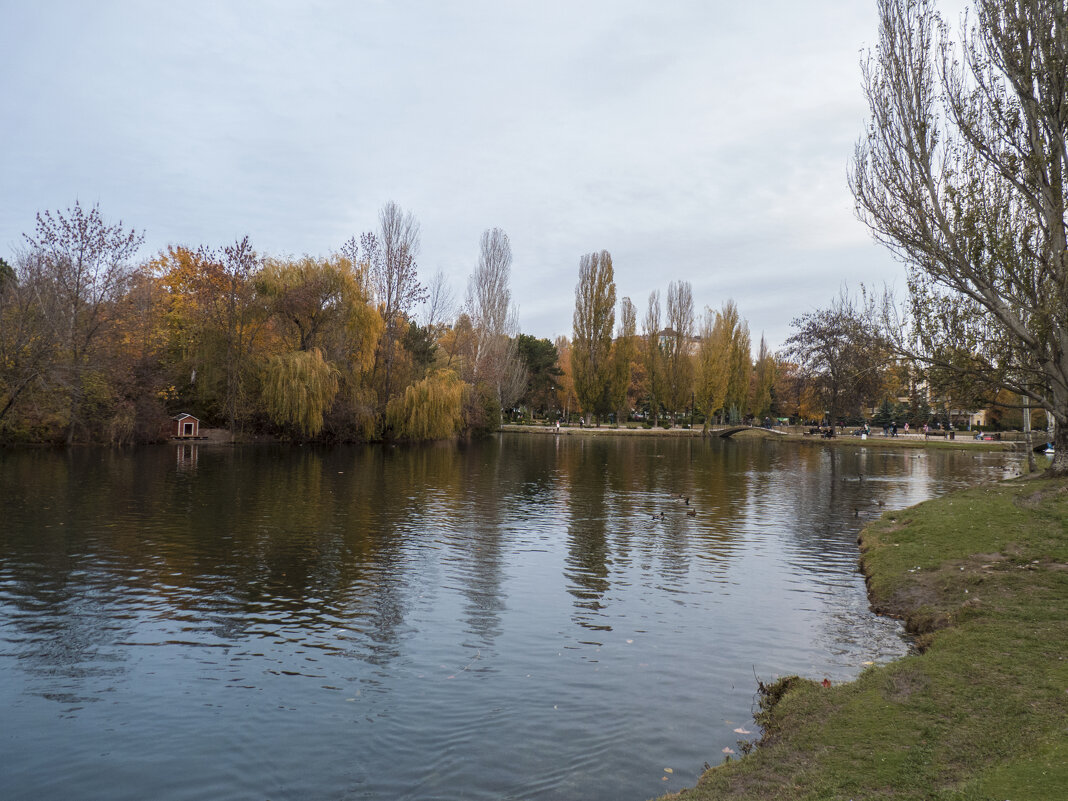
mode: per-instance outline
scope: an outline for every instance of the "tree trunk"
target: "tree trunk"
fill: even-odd
[[[1027,468],[1028,474],[1034,473],[1036,469],[1035,455],[1032,442],[1031,429],[1030,399],[1025,394],[1022,398],[1023,404],[1023,430],[1025,445],[1027,456]]]
[[[1052,463],[1045,473],[1045,477],[1063,477],[1068,476],[1068,427],[1055,422],[1053,442],[1055,451]]]

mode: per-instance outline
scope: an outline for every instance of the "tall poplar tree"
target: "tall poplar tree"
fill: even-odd
[[[663,365],[663,356],[660,345],[661,321],[661,309],[659,292],[655,290],[649,296],[647,309],[643,322],[644,357],[647,391],[652,422],[654,426],[658,423],[660,405],[663,395],[664,374]]]
[[[730,333],[726,317],[724,312],[713,312],[710,308],[706,308],[701,325],[701,342],[698,350],[695,385],[695,401],[704,418],[703,433],[708,432],[713,415],[724,407],[729,377]]]
[[[620,303],[620,319],[615,342],[613,348],[613,362],[615,367],[612,391],[612,405],[617,417],[617,422],[625,422],[629,412],[628,393],[631,383],[632,365],[637,357],[637,310],[629,297],[623,297]]]
[[[775,361],[768,348],[765,337],[762,332],[758,353],[758,357],[753,369],[752,394],[749,405],[751,413],[759,417],[763,417],[770,413],[772,402],[772,389],[775,379]]]
[[[580,262],[579,281],[576,288],[571,360],[576,395],[589,424],[591,415],[604,415],[611,411],[612,405],[611,389],[614,367],[611,357],[616,295],[611,254],[606,250],[583,255]]]
[[[685,407],[690,400],[693,387],[693,365],[690,349],[693,338],[694,314],[691,284],[685,281],[673,282],[668,285],[667,304],[667,323],[670,333],[666,341],[665,357],[666,377],[666,397],[673,424],[678,410]]]

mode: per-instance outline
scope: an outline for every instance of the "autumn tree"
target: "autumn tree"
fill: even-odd
[[[855,302],[843,290],[827,308],[804,314],[792,321],[791,325],[796,331],[785,342],[785,355],[795,360],[808,377],[811,385],[818,391],[832,434],[837,421],[844,416],[859,416],[863,405],[878,395],[882,386],[882,370],[886,362],[885,351],[879,339],[872,334]]]
[[[38,213],[34,235],[23,235],[29,251],[26,260],[28,278],[40,289],[39,302],[54,331],[61,354],[52,377],[67,399],[66,441],[70,444],[84,424],[81,406],[93,373],[99,367],[97,346],[113,319],[114,306],[121,298],[133,268],[132,260],[143,241],[144,235],[124,228],[122,222],[107,224],[96,205],[86,212],[77,201],[66,213],[59,211]]]
[[[695,376],[695,404],[704,417],[703,434],[707,434],[714,414],[723,408],[726,400],[731,350],[731,327],[727,317],[727,307],[721,312],[714,312],[706,306],[700,329],[701,339],[697,354]]]
[[[616,422],[626,422],[634,399],[631,391],[635,362],[638,358],[637,311],[629,297],[624,297],[620,303],[620,320],[612,352],[614,371],[611,393],[612,407],[616,414]]]
[[[40,303],[41,295],[34,281],[43,279],[38,271],[25,263],[33,256],[23,253],[16,261],[16,267],[12,267],[5,262],[0,267],[0,428],[8,428],[21,400],[26,399],[37,393],[47,394],[48,379],[59,356],[57,334],[45,304]]]
[[[974,26],[963,31],[959,48],[949,41],[949,31],[929,0],[879,0],[880,46],[863,67],[872,122],[858,144],[850,182],[859,213],[878,239],[909,265],[909,301],[901,321],[888,303],[885,331],[898,352],[987,385],[1024,395],[1056,420],[1055,456],[1049,472],[1068,475],[1068,196],[1065,191],[1068,163],[1068,11],[1063,1],[973,0]]]
[[[749,397],[749,378],[753,368],[752,343],[749,337],[749,322],[742,320],[731,342],[729,369],[727,384],[727,397],[726,406],[732,423],[738,423],[746,409],[746,402]]]
[[[254,280],[256,291],[275,321],[289,349],[307,351],[317,347],[335,359],[351,362],[359,369],[368,369],[372,364],[375,344],[382,327],[381,320],[370,306],[351,261],[342,255],[323,258],[306,256],[299,259],[269,259]]]
[[[263,397],[266,409],[273,421],[300,438],[314,437],[322,430],[325,412],[331,405],[338,390],[338,371],[323,358],[322,351],[317,348],[306,350],[292,350],[271,356],[266,368],[263,385]]]
[[[757,359],[752,372],[751,387],[749,407],[750,412],[758,418],[762,418],[770,414],[772,406],[772,392],[775,381],[775,360],[768,347],[763,333],[761,336]]]
[[[256,393],[252,387],[256,374],[254,357],[266,315],[256,296],[253,280],[263,263],[246,236],[224,247],[221,253],[206,247],[169,246],[150,263],[151,270],[167,293],[166,314],[171,364],[182,376],[174,380],[180,397],[193,400],[213,417],[218,416],[227,423],[233,439],[249,413]]]
[[[660,405],[663,399],[664,389],[664,375],[663,354],[660,343],[661,325],[661,309],[659,292],[654,290],[649,296],[646,313],[643,319],[642,337],[643,341],[643,356],[646,378],[646,386],[652,423],[655,427],[658,421]]]
[[[694,332],[694,311],[691,285],[684,281],[669,283],[666,303],[667,325],[664,353],[666,400],[674,424],[677,412],[690,402],[693,388],[693,364],[690,351]]]
[[[451,371],[442,371],[429,376],[406,388],[403,394],[391,399],[387,409],[387,424],[393,437],[403,440],[422,441],[448,438],[458,432],[463,422],[463,398],[466,385]]]
[[[331,404],[338,398],[338,408],[332,411],[330,404],[316,413],[288,410],[287,424],[293,425],[295,420],[315,420],[315,426],[299,426],[302,436],[313,436],[323,430],[325,422],[319,418],[329,418],[328,435],[339,436],[341,431],[350,431],[356,418],[368,417],[365,376],[372,366],[377,343],[383,327],[381,318],[371,304],[357,267],[345,256],[338,254],[323,258],[306,256],[298,259],[268,259],[255,280],[256,292],[268,313],[279,340],[277,351],[318,351],[322,361],[332,369],[337,382],[334,395],[328,396]],[[282,370],[286,376],[294,375],[297,368],[322,372],[317,359],[296,360],[272,358],[265,363],[264,387],[278,388],[270,373]],[[322,393],[309,393],[302,398],[311,405],[322,402],[328,397]],[[368,435],[368,425],[357,424],[349,436]],[[302,397],[296,396],[289,403],[298,405]]]
[[[798,365],[783,354],[773,354],[775,364],[773,373],[774,377],[772,389],[773,408],[779,416],[796,417],[802,417],[802,395],[805,384],[803,374]]]
[[[591,415],[603,416],[612,410],[611,389],[614,365],[611,358],[612,338],[614,322],[615,288],[611,255],[607,250],[583,255],[580,262],[579,281],[576,287],[571,348],[571,364],[577,397],[589,424]]]
[[[572,410],[578,408],[579,402],[575,389],[571,357],[572,351],[571,344],[566,336],[560,335],[554,341],[558,356],[558,365],[560,370],[555,393],[555,400],[565,420],[569,420]]]

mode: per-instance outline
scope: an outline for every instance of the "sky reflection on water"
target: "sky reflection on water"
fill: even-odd
[[[903,507],[958,485],[1003,475],[1007,462],[1001,454],[836,449],[771,442],[511,436],[476,444],[415,447],[178,449],[0,452],[0,704],[8,711],[0,754],[0,796],[7,798],[121,798],[642,799],[694,782],[704,761],[715,762],[748,729],[756,677],[791,672],[841,681],[855,675],[865,661],[889,660],[905,649],[896,624],[871,615],[856,568],[858,526],[884,508]]]

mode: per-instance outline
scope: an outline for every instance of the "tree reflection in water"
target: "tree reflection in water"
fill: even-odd
[[[0,451],[0,700],[9,732],[0,796],[115,798],[211,796],[418,798],[466,793],[470,798],[649,797],[661,792],[662,765],[675,764],[678,781],[692,783],[703,762],[737,738],[723,718],[744,722],[750,711],[754,669],[764,677],[785,669],[845,679],[869,659],[887,658],[903,648],[897,630],[870,615],[856,568],[856,510],[899,506],[1005,469],[1004,457],[790,445],[776,442],[515,435],[478,443],[396,447],[198,446],[196,460],[176,462],[174,446],[136,450]]]

